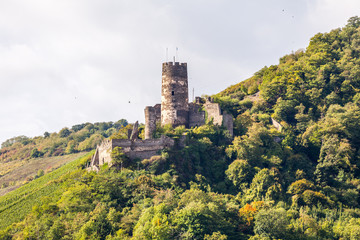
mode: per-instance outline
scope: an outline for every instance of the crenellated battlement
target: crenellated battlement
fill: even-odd
[[[162,70],[163,86],[164,84],[164,80],[169,81],[187,81],[188,76],[187,75],[187,65],[186,63],[172,62],[166,62],[168,63],[163,63]]]
[[[187,67],[187,63],[173,62],[164,62],[163,65],[163,67],[170,66],[182,66]]]

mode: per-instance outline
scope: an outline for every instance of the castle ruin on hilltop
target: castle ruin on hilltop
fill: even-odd
[[[97,148],[91,162],[91,170],[97,170],[100,165],[111,162],[111,151],[116,147],[121,147],[124,153],[129,157],[133,159],[138,158],[143,159],[147,159],[157,154],[161,150],[165,148],[174,146],[175,142],[172,138],[165,136],[158,138],[154,138],[157,124],[163,126],[169,124],[174,127],[183,125],[187,128],[204,125],[207,120],[212,120],[214,124],[226,127],[230,135],[233,136],[233,117],[225,112],[223,113],[218,103],[214,103],[211,98],[203,99],[197,96],[195,102],[189,103],[188,84],[187,63],[171,62],[166,62],[162,64],[162,78],[161,103],[154,106],[147,106],[145,109],[145,139],[143,140],[134,137],[134,132],[137,132],[137,128],[134,128],[132,136],[127,139],[120,139],[104,140]]]
[[[162,64],[162,79],[161,104],[157,104],[153,107],[149,106],[145,108],[145,139],[151,139],[156,129],[156,125],[159,121],[162,126],[169,124],[175,127],[178,126],[183,125],[187,128],[204,125],[206,120],[205,110],[206,111],[208,119],[213,119],[213,123],[219,125],[224,125],[228,130],[231,135],[233,135],[233,117],[229,114],[222,112],[218,103],[213,103],[211,98],[206,99],[203,105],[205,111],[201,111],[201,98],[197,97],[195,102],[189,103],[188,90],[188,86],[187,63],[171,62],[167,62]]]

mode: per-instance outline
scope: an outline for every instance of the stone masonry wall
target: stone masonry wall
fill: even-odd
[[[166,148],[174,146],[175,142],[172,138],[163,135],[160,139],[156,139],[140,140],[132,141],[129,139],[121,139],[105,140],[98,146],[94,155],[91,162],[90,170],[98,170],[101,165],[108,163],[111,165],[111,154],[112,150],[116,147],[121,147],[124,153],[131,159],[137,159],[135,158],[144,159],[148,159],[155,155],[160,151]]]
[[[205,111],[201,111],[201,103],[188,103],[188,121],[184,125],[191,128],[192,127],[204,125],[206,121],[205,115],[207,114],[207,119],[210,120],[212,119],[215,125],[221,125],[225,126],[228,130],[231,136],[233,136],[233,119],[232,115],[225,113],[227,112],[222,113],[219,103],[214,103],[208,99],[203,106],[204,106]],[[145,112],[145,139],[151,139],[153,133],[156,129],[156,122],[160,120],[160,115],[159,111],[160,108],[159,103],[153,107],[146,107]],[[156,108],[158,110],[153,110]]]
[[[109,141],[104,141],[99,147],[98,149],[99,153],[99,165],[103,165],[105,163],[111,163],[111,140],[107,140]]]
[[[192,128],[190,127],[200,126],[205,124],[205,112],[203,111],[201,111],[200,105],[199,105],[195,103],[189,103],[189,127]]]
[[[171,137],[163,136],[159,139],[151,139],[143,140],[131,141],[127,139],[116,139],[112,140],[112,149],[116,147],[121,147],[125,154],[129,157],[133,159],[136,158],[144,159],[149,158],[157,154],[157,152],[163,149],[168,147],[172,147],[174,145],[174,141]]]
[[[98,170],[98,166],[100,166],[104,164],[105,163],[111,163],[111,148],[112,144],[111,140],[104,140],[96,149],[95,153],[92,158],[91,163],[91,170]]]
[[[223,124],[229,132],[230,136],[233,136],[233,116],[231,114],[223,113]]]
[[[212,119],[214,124],[217,125],[222,126],[222,125],[226,127],[232,137],[233,135],[233,119],[232,115],[228,114],[225,112],[222,114],[220,106],[218,103],[215,103],[208,101],[205,102],[204,107],[207,113],[207,117],[209,121],[210,120]]]
[[[155,133],[156,127],[156,123],[161,121],[161,106],[160,104],[156,104],[154,107],[148,106],[145,109],[145,139],[151,139],[153,136],[154,131]]]
[[[221,114],[221,110],[219,104],[217,103],[206,102],[204,105],[204,107],[207,113],[207,117],[209,121],[210,120],[213,119],[213,123],[221,126],[223,122],[223,115]]]

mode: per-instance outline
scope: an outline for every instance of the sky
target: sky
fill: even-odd
[[[188,62],[189,89],[190,99],[194,88],[195,96],[215,94],[228,87],[250,77],[263,67],[277,64],[280,57],[300,49],[306,49],[311,37],[320,32],[328,32],[333,29],[345,26],[349,18],[356,15],[360,16],[360,1],[356,0],[191,0],[60,0],[1,0],[0,6],[0,143],[12,137],[22,135],[30,137],[43,135],[44,131],[57,132],[63,128],[86,122],[101,122],[116,121],[123,118],[131,122],[144,122],[144,108],[161,102],[161,70],[162,62],[171,61],[176,54],[178,62]]]

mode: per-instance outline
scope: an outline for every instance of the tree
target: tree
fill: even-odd
[[[296,101],[292,100],[282,100],[280,97],[277,101],[274,111],[274,118],[279,121],[285,121],[289,123],[294,122],[296,111],[295,107],[296,105]]]
[[[259,235],[263,237],[268,237],[272,239],[288,239],[287,236],[288,236],[288,232],[287,228],[288,222],[286,214],[286,210],[282,208],[277,209],[261,210],[260,210],[256,216],[255,217],[255,223],[254,232]]]
[[[354,16],[350,18],[349,17],[348,24],[347,23],[346,27],[351,27],[358,28],[360,25],[360,18],[358,16]]]
[[[345,182],[353,170],[354,166],[351,161],[353,154],[353,150],[350,145],[346,139],[339,139],[337,135],[333,135],[326,137],[323,141],[320,152],[320,157],[319,162],[316,168],[315,174],[318,182],[324,186],[326,185],[335,186],[339,180]],[[340,176],[344,171],[348,174]]]
[[[250,164],[245,160],[243,160],[237,159],[229,165],[228,169],[226,170],[226,174],[228,178],[232,181],[235,186],[239,187],[244,183],[250,182],[253,176],[253,170]]]
[[[118,120],[118,121],[114,123],[114,127],[118,129],[123,128],[121,127],[126,127],[128,125],[128,121],[124,119],[122,119]]]
[[[264,168],[257,173],[254,177],[251,184],[249,189],[247,189],[245,197],[243,201],[247,202],[254,201],[260,201],[264,199],[269,200],[276,200],[281,199],[282,193],[282,186],[279,180],[279,169],[275,168],[270,169]]]
[[[77,132],[84,128],[84,127],[88,124],[85,123],[81,124],[73,125],[71,128],[72,131]]]
[[[65,153],[68,154],[74,153],[75,151],[76,146],[76,142],[74,140],[70,140],[67,145],[67,148],[65,149]]]
[[[61,129],[59,133],[59,136],[62,138],[64,138],[70,135],[71,133],[71,131],[66,127],[62,129]]]
[[[112,134],[113,135],[109,138],[112,139],[127,139],[131,136],[129,136],[129,132],[132,131],[133,127],[133,125],[131,124],[129,124],[125,126],[120,128],[119,131],[116,132]]]
[[[175,238],[172,234],[174,230],[168,215],[171,208],[168,207],[163,203],[156,206],[150,207],[144,210],[139,220],[134,228],[134,239],[157,239],[170,240]]]
[[[42,153],[40,151],[39,152],[37,148],[33,148],[30,154],[30,157],[33,158],[37,158],[42,156]]]
[[[288,191],[289,193],[294,195],[297,194],[302,194],[304,191],[309,190],[315,190],[315,185],[311,182],[305,179],[301,179],[301,180],[296,181],[291,184],[288,189]]]
[[[94,239],[105,240],[107,236],[113,233],[113,229],[111,224],[107,218],[107,211],[106,207],[102,204],[98,204],[96,207],[90,214],[91,217],[89,221],[84,224],[78,233],[78,238],[76,239]]]

